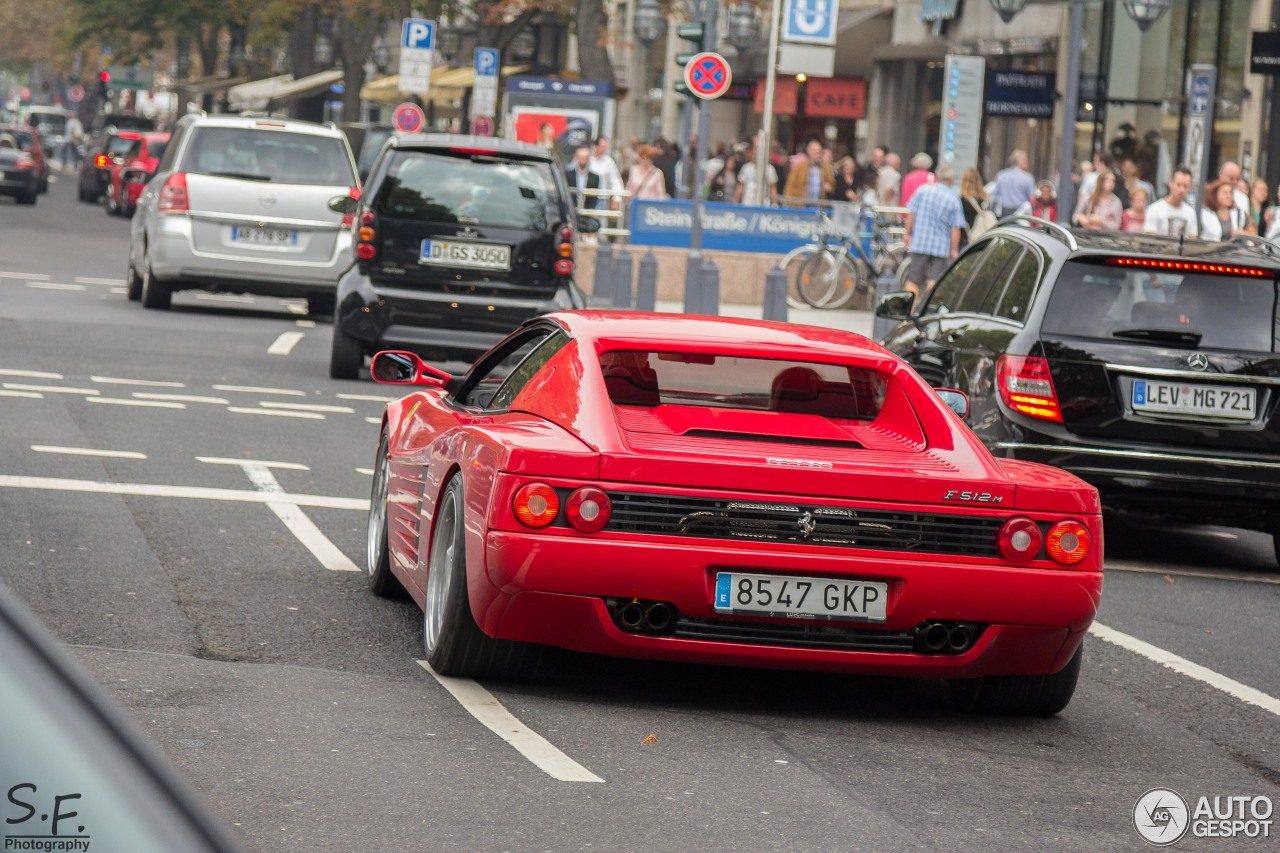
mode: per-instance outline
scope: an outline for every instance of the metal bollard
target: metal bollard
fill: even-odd
[[[597,247],[593,291],[588,304],[592,307],[604,307],[611,306],[613,301],[613,289],[614,281],[612,244],[606,241],[601,241]]]
[[[613,301],[613,307],[628,310],[632,308],[633,294],[632,295],[633,260],[629,251],[624,247],[620,247],[614,256],[613,265],[614,282]]]
[[[776,265],[767,273],[764,290],[762,319],[784,322],[788,321],[788,304],[786,298],[788,285],[785,271],[780,266]]]
[[[718,267],[710,257],[704,259],[702,270],[702,306],[699,313],[711,316],[718,316],[720,311],[720,277]]]
[[[691,251],[687,260],[683,304],[683,313],[701,313],[702,295],[702,276],[703,268],[700,254]]]
[[[885,295],[900,290],[899,282],[896,275],[891,272],[886,271],[876,279],[875,294],[872,310],[873,312]],[[898,321],[892,319],[875,316],[873,323],[873,338],[877,341],[883,340],[886,335],[897,325]]]
[[[658,265],[656,257],[651,249],[641,259],[638,268],[635,297],[635,310],[653,312],[656,307],[656,300]]]

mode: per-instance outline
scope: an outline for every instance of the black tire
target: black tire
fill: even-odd
[[[148,309],[161,310],[167,310],[171,307],[172,291],[169,285],[156,279],[152,271],[149,256],[144,253],[140,290],[140,296],[143,306]]]
[[[388,450],[389,444],[389,432],[384,428],[381,435],[376,459],[367,532],[366,565],[370,589],[377,596],[388,598],[399,598],[404,596],[404,588],[391,570],[389,561],[387,511],[389,472]]]
[[[433,670],[442,675],[476,678],[521,679],[534,675],[541,660],[543,647],[531,644],[495,640],[483,633],[474,620],[468,599],[463,514],[463,490],[461,476],[456,473],[446,488],[434,513],[432,539],[428,547],[429,559],[426,596],[424,600],[424,656]],[[433,586],[440,596],[438,636],[433,645],[431,638],[432,598]],[[437,576],[445,581],[443,592],[432,583],[432,571],[448,572],[447,576]]]
[[[1273,535],[1273,542],[1277,563],[1280,566],[1280,530],[1278,530]]]
[[[47,173],[40,178],[36,193],[43,194],[49,193],[49,178]]]
[[[330,364],[330,377],[336,379],[357,379],[364,360],[364,350],[361,342],[344,333],[335,322],[333,333]]]
[[[36,191],[29,191],[17,195],[15,199],[16,203],[20,205],[33,206],[37,204],[38,196]]]
[[[142,282],[133,265],[131,258],[127,262],[125,282],[127,299],[131,301],[140,301],[142,293]]]
[[[1083,657],[1083,642],[1073,657],[1063,669],[1054,674],[1042,676],[1001,676],[973,679],[958,679],[950,681],[950,690],[953,702],[959,709],[994,714],[1037,716],[1052,716],[1060,712],[1069,704],[1077,684]]]
[[[80,202],[87,203],[93,203],[98,200],[86,190],[82,182],[78,182],[78,197]]]
[[[336,305],[336,298],[331,295],[306,296],[308,315],[313,318],[333,315]]]

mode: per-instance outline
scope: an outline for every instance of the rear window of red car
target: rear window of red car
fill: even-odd
[[[878,371],[862,367],[723,355],[617,350],[602,354],[600,363],[610,398],[616,406],[678,405],[806,414],[838,419],[868,421],[877,418],[885,401],[887,381]]]

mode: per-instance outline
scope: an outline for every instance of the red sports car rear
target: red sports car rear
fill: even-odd
[[[1096,491],[1069,474],[1044,466],[994,459],[931,389],[897,357],[856,335],[803,326],[676,316],[584,312],[552,315],[527,324],[483,358],[452,392],[411,354],[381,354],[374,365],[375,379],[433,385],[388,407],[375,477],[369,541],[370,580],[381,593],[402,584],[424,608],[427,658],[442,673],[502,676],[529,669],[542,646],[649,659],[953,679],[954,694],[970,708],[1052,714],[1069,702],[1080,664],[1082,638],[1096,611],[1102,584],[1102,530]]]

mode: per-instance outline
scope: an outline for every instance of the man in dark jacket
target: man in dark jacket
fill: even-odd
[[[584,190],[598,190],[600,186],[600,175],[590,169],[591,148],[586,145],[579,145],[575,151],[573,161],[566,169],[566,177],[575,208],[582,209],[593,209],[599,206],[600,198],[595,195],[585,195]]]

